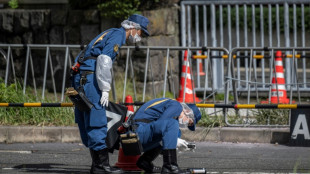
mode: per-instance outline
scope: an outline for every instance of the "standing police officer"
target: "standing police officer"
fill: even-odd
[[[179,127],[187,127],[194,132],[196,123],[201,119],[201,113],[195,104],[187,104],[178,102],[178,101],[166,98],[157,98],[159,99],[154,99],[142,105],[136,113],[133,119],[137,127],[136,131],[138,135],[144,151],[143,155],[141,155],[137,162],[137,166],[149,173],[157,173],[161,171],[161,173],[187,173],[178,167],[176,152],[177,147],[180,148],[187,148],[187,143],[185,140],[178,138],[180,134],[180,130]],[[163,157],[163,164],[162,168],[154,166],[152,162],[162,151]],[[160,144],[162,141],[162,147]]]
[[[141,35],[148,36],[147,26],[149,21],[146,17],[136,14],[129,17],[128,20],[124,20],[121,24],[122,27],[109,29],[96,36],[88,45],[85,51],[83,51],[77,56],[76,61],[83,56],[83,61],[80,61],[79,73],[73,76],[73,86],[76,90],[81,85],[83,85],[86,97],[93,105],[90,111],[81,112],[77,107],[75,110],[75,120],[78,125],[83,144],[90,149],[92,160],[91,173],[121,173],[121,169],[112,168],[109,164],[108,150],[106,145],[107,127],[107,119],[105,109],[106,106],[108,106],[109,92],[111,88],[110,84],[112,79],[111,72],[112,64],[116,57],[119,51],[119,48],[127,42],[134,43],[141,41]],[[86,80],[81,80],[81,77],[86,77]]]

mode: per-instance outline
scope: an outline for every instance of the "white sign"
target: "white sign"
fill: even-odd
[[[122,116],[118,114],[108,111],[106,111],[106,116],[112,119],[109,121],[108,120],[107,129],[108,130],[114,125],[118,122],[120,121]]]
[[[293,132],[291,136],[292,139],[297,139],[298,134],[299,135],[303,135],[305,140],[310,140],[310,138],[308,126],[306,118],[306,115],[304,114],[299,114],[294,128],[293,131]]]

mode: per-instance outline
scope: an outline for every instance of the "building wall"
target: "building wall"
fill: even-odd
[[[41,10],[42,5],[37,4],[32,7],[37,7],[41,9],[28,9],[32,6],[29,4],[24,5],[27,8],[21,9],[0,9],[0,43],[5,44],[88,44],[93,38],[106,29],[113,27],[120,27],[121,20],[102,18],[98,10],[69,10],[69,8],[55,8],[62,6],[58,4],[49,6],[51,8]],[[151,35],[147,40],[143,40],[142,44],[152,46],[176,46],[180,45],[179,36],[179,14],[178,1],[172,1],[171,6],[167,6],[153,10],[142,11],[142,15],[148,17],[150,21],[148,29]],[[164,62],[166,54],[163,52],[151,55],[151,62],[153,67],[153,72],[155,75],[155,81],[157,85],[156,91],[160,91],[163,85],[164,77],[161,63]],[[142,75],[137,78],[139,84],[143,84],[143,80],[144,68],[136,68],[141,67],[145,64],[145,54],[133,53],[133,59],[135,66],[135,74]],[[15,66],[21,65],[15,69],[17,75],[22,75],[24,71],[25,56],[26,50],[14,52]],[[62,57],[63,51],[58,54],[52,56],[56,77],[62,78],[62,70],[58,68],[64,65]],[[175,79],[175,86],[178,86],[179,66],[179,59],[178,54],[171,54],[173,73],[172,77]],[[114,71],[124,73],[125,57],[123,53],[115,64]],[[42,57],[42,61],[34,62],[39,67],[44,67],[44,60],[45,52],[34,54],[32,56]],[[36,77],[43,75],[43,68],[38,68]],[[153,80],[148,75],[148,83]],[[74,57],[78,52],[72,53]],[[5,65],[0,65],[2,68],[3,66],[5,71]],[[0,73],[1,77],[4,72]],[[60,89],[60,85],[57,89]]]

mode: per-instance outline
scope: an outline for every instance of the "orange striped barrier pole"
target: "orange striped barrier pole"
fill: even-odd
[[[72,107],[74,106],[73,103],[0,103],[0,107]]]

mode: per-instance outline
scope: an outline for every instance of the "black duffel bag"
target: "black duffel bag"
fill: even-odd
[[[89,111],[93,106],[93,105],[88,99],[85,94],[84,90],[82,86],[79,86],[76,91],[73,87],[68,88],[66,92],[66,94],[73,103],[80,111]]]

